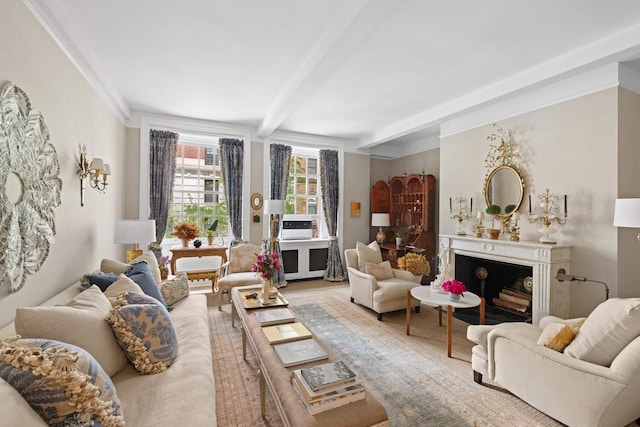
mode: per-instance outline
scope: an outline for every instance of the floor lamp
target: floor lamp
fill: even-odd
[[[148,243],[156,241],[156,227],[155,220],[116,220],[114,230],[114,243],[119,244],[132,244],[134,245],[133,249],[127,249],[127,262],[129,263],[143,254],[143,250],[138,247],[138,243]]]
[[[279,220],[279,216],[284,214],[285,210],[285,200],[273,199],[264,201],[264,214],[269,215],[270,221],[270,251],[272,254],[275,250],[275,244],[277,240],[277,236],[275,234],[275,225]]]

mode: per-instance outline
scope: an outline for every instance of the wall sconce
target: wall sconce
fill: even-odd
[[[618,199],[615,201],[614,216],[614,220],[613,225],[617,227],[640,228],[640,198],[628,198],[626,199]],[[640,240],[640,234],[639,232],[636,239]]]
[[[560,268],[557,273],[555,277],[559,282],[566,281],[572,281],[587,282],[598,283],[604,285],[606,292],[606,301],[609,297],[609,289],[606,283],[600,281],[594,280],[589,279],[585,277],[566,274],[565,268]]]
[[[156,227],[155,220],[116,220],[114,230],[114,243],[119,244],[133,244],[135,248],[127,250],[127,262],[129,263],[143,254],[143,250],[138,247],[138,243],[146,243],[155,242],[156,238]]]
[[[81,186],[81,206],[84,206],[85,179],[89,178],[90,186],[100,192],[105,193],[107,184],[107,176],[111,174],[109,164],[105,164],[101,158],[94,158],[89,164],[87,157],[86,145],[83,145],[81,150],[79,164],[79,171]],[[102,174],[102,180],[99,179]]]
[[[275,225],[279,220],[278,216],[285,214],[285,200],[270,199],[272,200],[264,200],[264,214],[270,215],[270,250],[272,253],[275,249],[275,244],[277,237],[275,234]]]

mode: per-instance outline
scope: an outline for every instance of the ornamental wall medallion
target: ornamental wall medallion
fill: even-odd
[[[40,269],[49,253],[50,245],[54,242],[55,230],[54,209],[61,204],[62,181],[59,177],[59,164],[55,149],[49,142],[49,133],[43,117],[38,110],[32,110],[28,96],[21,89],[9,82],[5,82],[0,89],[0,286],[9,285],[12,292],[16,292],[24,285],[27,274],[34,274]]]

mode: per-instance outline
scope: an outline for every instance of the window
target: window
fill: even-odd
[[[218,220],[216,235],[228,236],[228,219],[226,201],[224,196],[218,149],[218,138],[204,138],[200,135],[181,134],[177,148],[175,179],[173,190],[173,199],[171,204],[165,237],[169,238],[175,222],[191,222],[198,225],[201,236],[206,236],[208,227],[216,220]]]
[[[317,174],[318,154],[296,154],[293,148],[290,163],[289,178],[286,202],[286,214],[295,215],[318,215],[318,182],[319,178]]]

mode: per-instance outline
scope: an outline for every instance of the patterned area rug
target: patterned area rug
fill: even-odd
[[[453,349],[452,359],[446,356],[446,328],[438,326],[437,310],[424,306],[419,314],[412,313],[411,336],[405,335],[405,311],[385,314],[382,322],[377,321],[375,313],[361,306],[350,303],[348,285],[315,281],[320,287],[308,282],[298,287],[295,282],[281,290],[290,303],[290,307],[312,332],[329,347],[336,358],[344,360],[356,373],[368,392],[374,395],[386,407],[392,426],[557,426],[561,425],[490,382],[481,386],[473,382],[470,359],[472,343],[466,340],[466,323],[454,318]],[[264,420],[260,416],[256,360],[249,347],[247,361],[242,361],[241,329],[231,327],[230,306],[224,304],[222,313],[217,310],[217,295],[209,295],[218,421],[219,426],[277,426],[281,425],[274,403],[267,392],[267,415]]]

